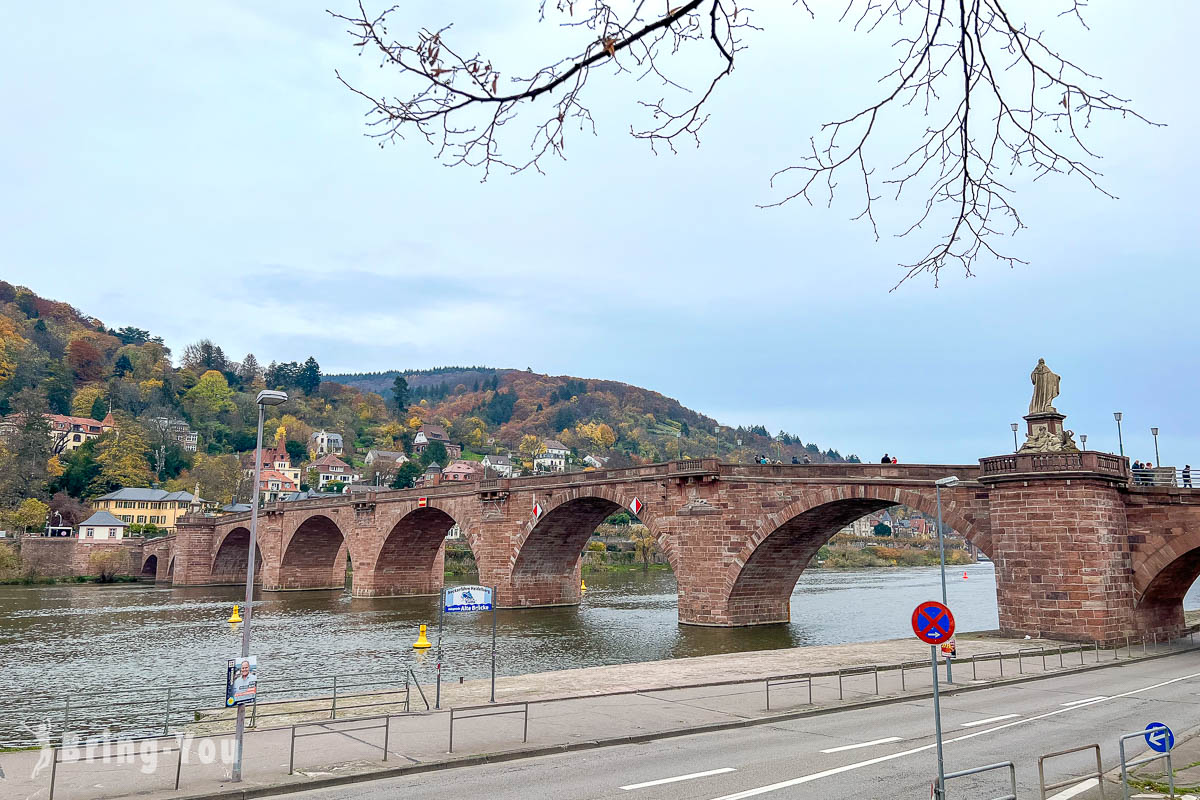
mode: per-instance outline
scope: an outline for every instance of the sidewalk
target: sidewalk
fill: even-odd
[[[304,724],[295,729],[295,773],[288,776],[292,727],[248,732],[242,784],[229,783],[231,737],[226,733],[184,739],[182,764],[174,738],[149,740],[170,754],[135,751],[132,760],[58,764],[54,800],[79,800],[136,795],[153,798],[260,796],[405,771],[434,769],[747,725],[930,694],[929,648],[911,638],[873,643],[754,652],[572,670],[498,678],[496,706],[487,705],[488,680],[443,686],[442,710],[371,718],[372,708],[354,709],[360,716],[328,719],[328,704],[319,721],[308,703],[293,703],[296,713],[273,718],[273,725]],[[1114,662],[1114,650],[1068,651],[1075,645],[1035,640],[1011,640],[982,635],[960,635],[953,692],[1097,666]],[[48,798],[49,768],[33,776],[41,751],[0,754],[6,778],[0,785],[6,798]],[[768,711],[766,678],[777,675],[816,674],[771,686]],[[1143,657],[1139,646],[1120,652],[1120,661]],[[1000,662],[983,654],[999,652],[1012,654]],[[1044,648],[1044,656],[1028,651],[1018,660],[1017,651]],[[180,791],[172,790],[179,766]],[[433,686],[423,686],[432,705]],[[386,724],[387,761],[382,758]],[[65,762],[84,755],[67,753]],[[910,661],[906,670],[894,666]]]

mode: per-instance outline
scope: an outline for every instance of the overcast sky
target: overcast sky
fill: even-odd
[[[1165,128],[1106,119],[1091,131],[1113,201],[1068,178],[1012,178],[1028,229],[1004,246],[1032,264],[1014,269],[982,262],[974,280],[946,273],[939,289],[921,277],[892,292],[898,269],[930,240],[893,239],[922,196],[880,208],[886,231],[878,244],[854,216],[858,200],[766,210],[771,171],[795,162],[820,124],[874,100],[897,32],[855,33],[819,1],[817,22],[789,3],[763,11],[733,74],[716,93],[701,148],[656,156],[627,132],[644,117],[636,99],[658,99],[659,87],[607,72],[593,77],[597,133],[568,136],[566,162],[547,162],[547,174],[493,175],[443,167],[417,138],[381,149],[364,135],[364,103],[335,82],[334,69],[371,86],[386,86],[390,76],[357,52],[320,3],[211,1],[203,3],[7,3],[0,89],[0,277],[77,306],[112,326],[137,325],[164,337],[178,355],[187,342],[210,336],[235,358],[252,351],[262,362],[316,357],[328,373],[475,363],[622,381],[656,389],[731,425],[759,423],[868,459],[887,451],[908,462],[963,462],[1012,449],[1010,422],[1019,421],[1030,399],[1029,372],[1040,356],[1064,378],[1057,406],[1093,449],[1117,449],[1113,410],[1124,411],[1126,453],[1154,460],[1150,426],[1160,426],[1163,463],[1200,462],[1197,242],[1194,53],[1200,6],[1181,0],[1159,2],[1153,15],[1126,3],[1092,4],[1087,32],[1067,19],[1048,22],[1062,49]],[[485,13],[464,2],[402,3],[391,32],[455,22],[458,42],[480,48],[511,74],[545,54],[570,52],[560,28],[537,20],[535,1],[495,3]],[[882,127],[881,150],[911,141],[912,127]]]

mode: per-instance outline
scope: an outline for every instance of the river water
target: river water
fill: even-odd
[[[742,651],[887,639],[909,635],[911,610],[919,602],[940,597],[937,567],[855,570],[806,570],[791,596],[791,624],[732,629],[678,625],[675,582],[669,571],[588,573],[586,598],[579,607],[498,611],[498,671],[501,675]],[[223,686],[225,659],[238,653],[241,635],[225,622],[243,591],[236,587],[169,588],[146,585],[73,585],[0,586],[0,692],[6,697],[59,694],[93,688],[206,683]],[[258,657],[260,677],[343,674],[413,667],[423,680],[432,675],[432,652],[416,653],[411,646],[421,622],[429,623],[431,639],[437,635],[437,598],[359,599],[335,591],[264,594],[255,606],[253,651]],[[446,680],[487,676],[491,634],[490,613],[449,614],[443,637]],[[998,626],[993,565],[983,563],[950,571],[949,598],[961,631],[990,629]],[[1200,587],[1193,587],[1184,605],[1200,608]]]

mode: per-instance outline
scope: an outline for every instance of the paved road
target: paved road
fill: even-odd
[[[723,732],[390,779],[290,795],[305,800],[443,799],[449,797],[485,797],[491,800],[741,800],[745,798],[926,798],[936,769],[931,701],[920,700]],[[1178,733],[1200,724],[1200,653],[1193,652],[1147,662],[968,693],[944,699],[942,707],[947,772],[1010,759],[1018,766],[1018,797],[1038,797],[1037,758],[1044,753],[1090,743],[1101,743],[1105,770],[1117,764],[1117,737],[1153,721],[1168,724]],[[950,785],[950,798],[991,797],[1007,792],[997,772],[995,779],[963,779]],[[1087,756],[1067,758],[1048,765],[1048,781],[1083,773],[1088,767]]]

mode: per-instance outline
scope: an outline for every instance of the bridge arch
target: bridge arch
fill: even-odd
[[[577,604],[580,600],[580,559],[589,538],[606,518],[622,509],[630,511],[631,497],[613,487],[600,485],[583,487],[556,494],[540,502],[543,509],[542,516],[525,524],[510,553],[512,597],[501,597],[501,602],[507,605],[531,606]],[[676,566],[673,545],[661,532],[655,512],[644,505],[636,516],[647,526],[670,565]]]
[[[898,505],[904,505],[935,517],[937,513],[933,490],[898,489],[894,487],[858,487],[845,491],[827,490],[807,494],[775,512],[763,516],[725,573],[726,606],[719,614],[721,624],[734,625],[768,624],[790,621],[790,597],[799,578],[822,546],[847,525],[865,515]],[[943,523],[990,555],[991,546],[986,531],[953,508],[951,491],[943,491]]]
[[[1137,628],[1143,633],[1155,632],[1176,635],[1184,628],[1183,598],[1200,576],[1200,529],[1190,529],[1171,538],[1154,551],[1134,564],[1134,590],[1136,601]]]
[[[330,517],[323,514],[314,514],[301,521],[289,537],[284,540],[276,585],[269,588],[276,590],[341,589],[345,587],[346,571],[346,557],[349,552],[346,536],[336,522]]]
[[[150,554],[144,561],[141,567],[140,574],[143,577],[156,578],[158,570],[158,558],[156,554]]]
[[[210,570],[211,582],[215,584],[244,584],[246,579],[247,561],[249,552],[250,530],[246,527],[238,526],[225,533],[217,543]],[[255,582],[262,582],[263,553],[256,542],[255,555]]]
[[[447,533],[458,524],[468,545],[475,553],[477,546],[473,532],[469,530],[447,510],[433,505],[419,507],[414,505],[394,523],[373,555],[370,566],[364,565],[362,578],[356,577],[354,591],[355,596],[420,596],[438,594],[444,582],[444,549]]]

